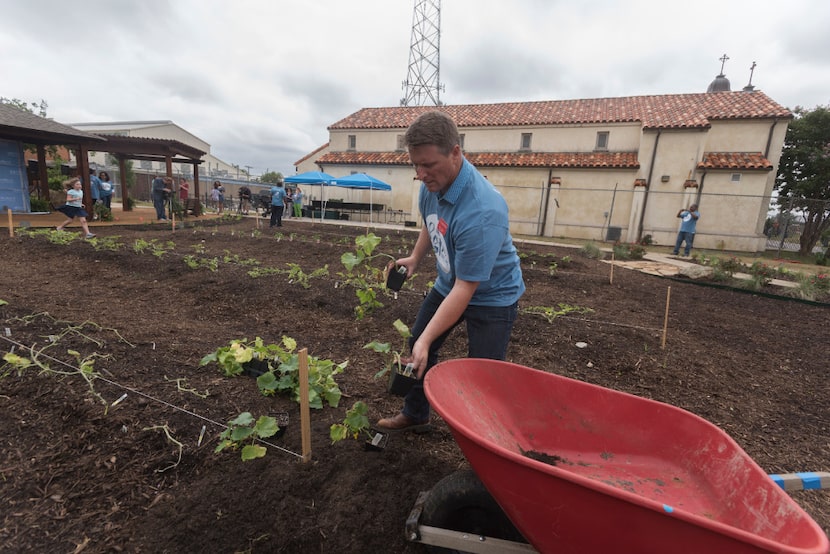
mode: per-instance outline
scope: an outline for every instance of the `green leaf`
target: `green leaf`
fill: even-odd
[[[388,353],[391,351],[391,347],[390,343],[383,343],[376,341],[365,344],[363,348],[370,349],[378,353]]]
[[[411,337],[411,333],[409,327],[398,318],[393,324],[393,326],[404,339]]]
[[[343,440],[349,435],[348,430],[345,425],[341,424],[332,424],[330,428],[330,437],[333,443]]]
[[[350,271],[362,262],[362,256],[360,257],[356,256],[354,253],[348,252],[341,255],[341,263],[345,266],[348,271]]]
[[[266,448],[262,446],[258,445],[247,445],[243,447],[241,455],[243,461],[249,461],[255,459],[264,457],[266,454]]]
[[[275,418],[270,416],[261,416],[257,421],[254,427],[254,431],[258,437],[265,438],[273,436],[279,429]]]
[[[297,344],[296,340],[292,338],[287,336],[282,336],[282,342],[284,346],[288,352],[293,352],[297,348]]]
[[[254,421],[252,414],[249,412],[242,412],[234,419],[229,422],[229,425],[234,426],[250,426]]]
[[[367,255],[371,255],[375,249],[381,242],[381,238],[373,233],[368,234],[359,236],[355,238],[355,242],[358,248]]]
[[[229,440],[222,440],[217,446],[214,450],[215,453],[218,453],[228,447],[234,446],[235,444],[233,441]]]
[[[270,396],[274,395],[279,388],[279,382],[272,371],[269,371],[257,377],[257,387],[263,395]]]
[[[240,442],[248,438],[253,435],[254,431],[253,427],[236,427],[232,429],[231,435],[231,439],[235,442]]]
[[[210,363],[213,362],[217,361],[217,352],[213,352],[209,354],[208,354],[201,359],[199,363],[200,368],[201,367]]]

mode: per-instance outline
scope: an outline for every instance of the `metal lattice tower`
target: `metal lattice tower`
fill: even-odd
[[[437,106],[441,105],[440,96],[443,86],[439,81],[440,71],[440,0],[415,0],[407,78],[402,84],[406,95],[400,101],[401,106],[421,106],[429,104]]]

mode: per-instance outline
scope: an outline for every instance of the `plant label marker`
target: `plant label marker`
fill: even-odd
[[[5,330],[5,336],[10,337],[11,335],[11,329],[8,327],[6,327]]]
[[[203,425],[200,432],[197,443],[197,448],[199,445],[200,447],[203,440],[206,430],[206,425]]]
[[[112,402],[111,406],[113,407],[117,405],[126,399],[128,395],[129,394],[125,393],[117,399],[113,402]]]
[[[12,212],[11,208],[7,208],[8,222],[9,232],[9,236],[13,238],[14,237],[13,218]]]
[[[301,427],[302,457],[304,462],[309,462],[311,459],[311,439],[310,416],[309,393],[308,354],[307,347],[298,352],[299,368],[300,409]]]

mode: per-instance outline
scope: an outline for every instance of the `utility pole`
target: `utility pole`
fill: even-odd
[[[400,106],[442,105],[439,94],[445,88],[440,82],[440,18],[441,4],[440,0],[414,0],[414,8],[407,78],[401,83],[406,95],[400,101]]]
[[[247,165],[246,164],[247,176],[247,180],[250,181],[250,171],[253,166]]]

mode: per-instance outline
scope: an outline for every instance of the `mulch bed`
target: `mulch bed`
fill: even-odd
[[[360,441],[329,442],[329,429],[356,400],[368,403],[372,421],[399,410],[401,399],[387,395],[383,383],[372,379],[383,361],[362,346],[371,340],[398,341],[392,323],[398,318],[411,325],[434,271],[431,258],[398,297],[380,296],[384,306],[362,320],[355,319],[355,289],[337,285],[341,254],[354,250],[353,238],[363,229],[287,221],[280,234],[260,231],[248,220],[169,231],[158,227],[97,229],[99,237],[118,235],[118,250],[95,250],[89,242],[54,244],[41,237],[1,238],[0,300],[4,353],[17,343],[41,349],[52,370],[78,368],[77,357],[99,355],[93,366],[102,376],[90,386],[77,375],[8,372],[0,381],[0,472],[3,504],[0,538],[4,550],[16,552],[423,552],[423,547],[404,539],[404,522],[418,494],[467,463],[443,421],[436,415],[432,434],[394,434],[382,452],[365,452]],[[704,417],[729,433],[767,472],[827,471],[830,457],[827,346],[830,312],[824,307],[667,280],[618,268],[610,285],[608,264],[580,257],[575,249],[524,245],[522,264],[528,288],[521,307],[589,307],[593,312],[547,320],[537,315],[519,315],[508,354],[509,361],[676,405]],[[200,358],[235,339],[258,337],[276,343],[288,335],[315,357],[350,363],[337,380],[344,396],[338,407],[312,411],[312,460],[302,463],[298,404],[284,396],[262,397],[252,377],[224,377],[215,365],[199,367]],[[246,410],[257,416],[287,410],[292,423],[261,459],[242,463],[238,452],[213,453],[223,424]],[[251,259],[263,267],[287,269],[287,263],[298,264],[307,274],[328,264],[329,276],[311,280],[307,290],[284,274],[250,277]],[[794,499],[828,532],[830,525],[830,491],[793,492]],[[409,231],[375,231],[385,238],[378,249],[393,255],[408,252],[416,236]],[[464,357],[467,348],[462,326],[445,344],[443,358]],[[135,251],[136,240],[168,246],[164,255]],[[668,286],[672,286],[666,349],[660,347]],[[204,264],[192,270],[187,259],[216,259],[216,272]],[[160,430],[164,425],[182,446],[181,450]]]

